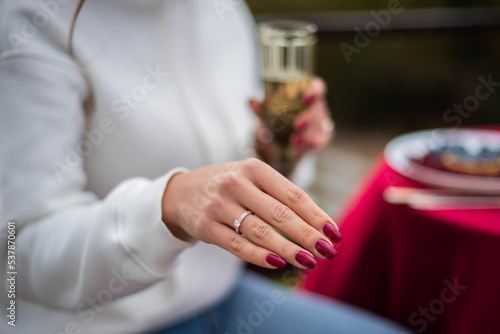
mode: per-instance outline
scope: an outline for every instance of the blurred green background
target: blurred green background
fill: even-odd
[[[359,130],[371,128],[387,129],[394,133],[420,129],[451,126],[456,122],[445,122],[443,114],[456,103],[463,103],[464,99],[475,94],[479,76],[486,78],[491,74],[494,81],[500,82],[500,25],[484,27],[459,27],[448,29],[388,30],[371,39],[371,43],[358,54],[353,54],[351,64],[347,62],[340,48],[342,41],[354,45],[355,30],[339,32],[321,32],[318,50],[318,74],[326,80],[329,85],[328,100],[339,129],[354,129]],[[248,5],[257,18],[263,14],[283,14],[296,13],[300,15],[312,12],[325,12],[382,9],[387,9],[388,1],[318,0],[301,1],[297,0],[281,1],[248,0]],[[467,118],[461,117],[463,126],[481,124],[500,124],[500,87]],[[500,1],[477,1],[465,0],[443,1],[417,1],[405,0],[400,2],[404,8],[425,8],[500,7]]]

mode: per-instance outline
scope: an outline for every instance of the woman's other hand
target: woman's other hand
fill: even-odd
[[[315,257],[324,258],[333,258],[336,252],[331,241],[338,242],[342,238],[336,225],[326,213],[319,208],[307,194],[265,163],[257,159],[248,160],[209,166],[188,172],[174,175],[167,186],[162,203],[163,220],[172,233],[181,239],[188,240],[198,239],[207,243],[218,245],[244,260],[263,267],[270,268],[285,267],[285,261],[300,268],[314,268],[316,264]],[[240,231],[243,235],[236,233],[233,223],[247,210],[251,210],[255,215],[246,216],[240,226]],[[282,232],[298,244],[288,240],[272,227]]]
[[[320,77],[314,77],[311,82],[304,96],[304,103],[308,108],[299,115],[295,121],[295,131],[290,139],[290,145],[293,145],[297,152],[297,157],[299,157],[309,150],[318,150],[327,146],[331,140],[333,135],[334,125],[333,120],[330,118],[327,103],[325,99],[326,89],[326,84]],[[261,103],[253,98],[250,102],[251,108],[260,120],[256,135],[256,144],[257,150],[266,163],[270,161],[276,149],[270,139],[269,131],[264,123],[261,111]]]

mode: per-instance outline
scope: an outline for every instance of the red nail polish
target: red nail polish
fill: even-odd
[[[266,258],[266,262],[273,266],[283,269],[286,265],[286,261],[282,258],[278,256],[273,254],[269,254]]]
[[[309,95],[305,97],[304,96],[303,103],[307,105],[308,105],[312,103],[316,98],[317,97],[313,95]]]
[[[318,240],[315,247],[318,252],[325,257],[329,259],[333,259],[337,253],[336,249],[326,241],[324,240]]]
[[[295,258],[298,263],[310,269],[314,269],[316,267],[317,263],[317,262],[313,257],[306,253],[301,251],[300,251],[296,254]]]
[[[296,129],[298,131],[302,131],[306,129],[308,124],[308,122],[306,121],[302,121],[297,124]]]
[[[335,242],[339,242],[343,238],[342,236],[336,227],[332,224],[328,222],[327,221],[324,225],[323,230],[324,234],[330,239]]]
[[[298,137],[297,137],[292,140],[292,144],[296,147],[300,147],[303,143],[303,142],[302,138]]]

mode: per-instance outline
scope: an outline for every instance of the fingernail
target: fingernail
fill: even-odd
[[[307,105],[311,104],[316,98],[316,96],[314,95],[307,95],[309,96],[305,96],[303,100],[303,103]]]
[[[335,242],[339,242],[343,238],[338,229],[332,224],[328,222],[327,221],[324,225],[323,230],[324,234],[330,239]]]
[[[267,263],[268,263],[273,266],[283,269],[286,265],[286,261],[282,258],[278,256],[273,254],[269,254],[266,258]]]
[[[300,147],[303,143],[303,142],[302,138],[298,137],[297,137],[292,140],[292,144],[296,147]]]
[[[310,269],[314,269],[316,267],[317,263],[317,261],[310,255],[304,252],[300,251],[296,254],[295,258],[298,263]]]
[[[308,124],[308,122],[304,120],[302,121],[301,121],[297,124],[296,129],[297,131],[301,131],[305,130]]]
[[[326,241],[324,240],[318,240],[315,247],[318,252],[325,257],[329,259],[333,259],[337,253],[336,249]]]

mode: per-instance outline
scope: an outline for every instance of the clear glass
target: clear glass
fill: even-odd
[[[293,170],[296,152],[289,144],[290,136],[293,132],[295,119],[305,108],[303,101],[304,93],[314,72],[315,62],[315,48],[317,41],[317,26],[310,22],[293,20],[277,20],[260,23],[258,27],[261,58],[261,73],[265,86],[265,97],[262,105],[264,118],[273,135],[275,141],[280,147],[280,151],[274,166],[285,175]]]

